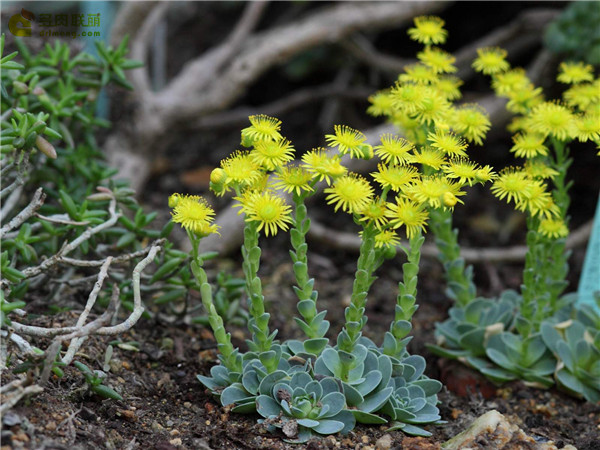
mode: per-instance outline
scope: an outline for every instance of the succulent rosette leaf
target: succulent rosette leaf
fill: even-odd
[[[454,306],[449,311],[449,319],[442,323],[436,324],[436,333],[438,344],[428,346],[435,354],[451,359],[456,359],[460,358],[475,368],[484,367],[489,364],[485,362],[486,354],[486,343],[490,336],[508,329],[514,316],[514,312],[519,296],[515,291],[505,291],[498,300],[482,298],[478,298],[464,306]]]
[[[576,320],[556,324],[545,322],[541,324],[541,335],[544,342],[553,353],[558,361],[554,372],[554,376],[559,386],[575,396],[582,397],[591,402],[600,402],[600,331],[587,330],[584,324]]]
[[[392,427],[387,430],[401,430],[405,433],[420,436],[431,436],[429,432],[420,427],[426,424],[434,424],[441,423],[441,417],[437,406],[438,401],[437,394],[443,386],[439,381],[431,379],[424,375],[426,364],[425,358],[417,355],[405,357],[401,362],[394,364],[394,375],[391,379],[391,384],[393,391],[388,401],[380,411],[393,418]]]
[[[300,443],[308,441],[313,435],[327,435],[340,432],[344,434],[350,431],[355,426],[355,419],[351,412],[345,409],[346,401],[339,382],[328,376],[316,381],[307,372],[297,372],[288,379],[284,379],[274,383],[270,390],[259,389],[260,395],[256,398],[257,412],[265,418],[264,422],[271,426],[282,429],[288,438],[287,442]]]
[[[518,379],[536,387],[547,388],[554,384],[549,375],[553,373],[556,365],[556,360],[546,346],[540,333],[535,333],[526,338],[506,331],[498,334],[491,336],[486,346],[486,354],[499,368],[479,368],[480,371],[493,381],[502,382]]]

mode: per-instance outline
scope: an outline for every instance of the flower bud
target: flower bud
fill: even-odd
[[[35,142],[37,148],[44,154],[48,157],[52,159],[56,159],[57,158],[57,154],[55,148],[45,139],[41,136],[38,135]]]
[[[86,197],[87,200],[92,201],[103,201],[110,200],[114,197],[113,196],[107,193],[95,193]]]
[[[40,95],[46,94],[46,92],[41,86],[37,86],[33,89],[32,93],[37,96],[42,96]]]
[[[211,172],[210,177],[210,182],[214,183],[215,184],[221,184],[226,180],[227,176],[224,170],[220,168],[216,168]]]
[[[443,202],[446,207],[451,207],[455,206],[458,201],[457,197],[452,193],[450,192],[445,192],[443,196]]]
[[[13,86],[13,87],[18,94],[26,94],[30,91],[28,85],[22,82],[16,80],[12,82]]]
[[[171,195],[168,200],[168,205],[170,208],[174,208],[179,202],[181,195],[177,193],[175,193]]]

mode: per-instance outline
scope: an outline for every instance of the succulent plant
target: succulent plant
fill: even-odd
[[[407,434],[422,436],[431,436],[429,432],[420,427],[425,424],[442,423],[437,406],[438,401],[437,394],[443,386],[439,381],[430,379],[423,374],[426,366],[425,358],[415,355],[406,357],[406,358],[394,365],[394,375],[391,379],[391,384],[393,391],[387,402],[380,411],[391,417],[393,421],[388,431],[395,430],[401,430]]]
[[[572,394],[586,399],[591,402],[600,402],[600,332],[597,328],[594,332],[588,331],[583,323],[576,320],[571,320],[557,324],[545,322],[541,326],[541,334],[543,341],[556,357],[558,361],[555,367],[554,376],[558,385]]]
[[[341,381],[343,391],[348,407],[358,423],[379,424],[387,423],[387,420],[375,414],[387,401],[393,390],[390,384],[392,373],[392,361],[390,357],[383,354],[368,338],[360,337],[360,344],[356,345],[354,353],[356,358],[354,367],[349,373],[347,379]],[[315,363],[315,373],[319,376],[330,376],[339,379],[342,369],[340,360],[346,354],[334,348],[326,348]]]
[[[428,345],[429,349],[439,355],[451,359],[458,359],[476,368],[489,365],[486,360],[486,342],[492,335],[506,330],[510,325],[519,296],[515,291],[505,291],[498,300],[482,298],[476,299],[464,307],[454,306],[449,311],[449,319],[442,323],[436,324],[436,334],[438,341],[438,345]]]
[[[270,386],[261,385],[256,402],[258,413],[266,419],[262,422],[273,428],[280,428],[288,438],[287,442],[296,443],[302,443],[308,441],[313,435],[326,435],[340,432],[344,434],[350,431],[355,425],[355,419],[352,413],[345,409],[346,401],[340,383],[329,376],[316,381],[308,372],[296,372],[289,379],[283,379]]]
[[[495,382],[504,382],[516,379],[521,379],[526,383],[536,387],[547,388],[555,384],[549,375],[553,373],[556,365],[556,360],[546,346],[540,333],[535,333],[525,338],[509,332],[503,332],[490,337],[486,346],[486,354],[490,360],[500,367],[492,368],[482,366],[477,367],[482,373]]]
[[[310,366],[309,362],[302,365],[291,364],[281,357],[277,370],[269,374],[267,369],[255,354],[250,353],[244,354],[243,368],[241,373],[232,371],[221,365],[211,367],[211,377],[197,375],[198,380],[210,390],[212,394],[219,398],[223,406],[234,405],[232,411],[238,413],[251,413],[256,411],[256,399],[258,395],[269,391],[273,384],[283,379],[290,379],[295,372],[309,370]]]

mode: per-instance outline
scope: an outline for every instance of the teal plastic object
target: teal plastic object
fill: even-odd
[[[578,295],[577,304],[590,304],[595,307],[596,311],[600,314],[600,309],[595,301],[595,296],[600,295],[600,197],[599,195],[593,226],[588,245],[578,288]]]
[[[101,40],[107,43],[110,43],[110,36],[112,25],[116,12],[117,5],[113,2],[107,1],[82,1],[80,4],[81,13],[84,13],[84,17],[88,17],[88,14],[99,15],[99,26],[93,28],[93,31],[99,31],[100,37],[88,36],[80,36],[80,38],[85,44],[85,49],[89,54],[97,55],[97,51],[93,41],[97,40]],[[110,107],[109,100],[103,88],[99,94],[97,102],[97,113],[100,118],[108,119]]]

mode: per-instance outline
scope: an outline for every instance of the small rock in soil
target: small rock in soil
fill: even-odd
[[[515,450],[525,448],[535,450],[556,450],[557,448],[553,442],[541,443],[526,434],[516,425],[508,421],[507,418],[494,409],[482,415],[473,422],[468,429],[446,442],[444,445],[444,450],[457,450],[467,448],[493,448],[499,450]]]
[[[12,411],[7,411],[2,419],[2,423],[6,426],[10,427],[21,424],[22,420],[20,416],[16,413]]]
[[[375,446],[377,450],[389,450],[392,446],[393,441],[391,436],[390,434],[386,434],[377,440]]]

